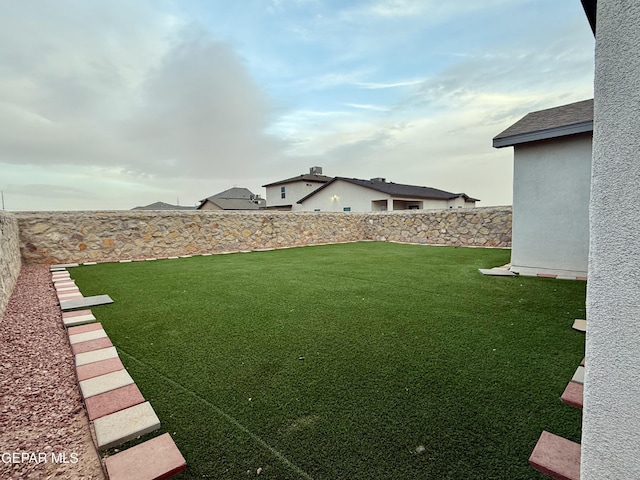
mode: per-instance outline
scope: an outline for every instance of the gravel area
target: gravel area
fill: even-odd
[[[99,457],[92,441],[89,425],[75,377],[74,363],[48,267],[44,266],[23,266],[15,288],[0,324],[0,479],[105,479]]]

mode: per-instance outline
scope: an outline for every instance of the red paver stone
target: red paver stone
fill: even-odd
[[[78,381],[82,381],[91,378],[124,369],[124,366],[119,358],[112,358],[104,360],[84,365],[78,366],[76,370]]]
[[[92,314],[91,310],[87,309],[83,310],[80,310],[65,312],[62,313],[63,318],[68,318],[76,316],[85,315],[90,315]]]
[[[84,333],[91,331],[99,330],[103,328],[100,322],[93,323],[84,325],[76,326],[68,328],[68,335],[73,335],[77,334]]]
[[[542,278],[549,278],[556,279],[557,277],[557,275],[555,274],[549,274],[539,273],[538,272],[537,277]]]
[[[558,480],[580,480],[580,472],[581,445],[546,431],[543,431],[529,459],[529,463],[537,470]]]
[[[110,480],[164,480],[181,472],[186,469],[186,462],[169,434],[165,434],[106,458],[105,465]]]
[[[135,383],[100,394],[85,399],[85,404],[90,421],[144,402],[144,398]]]
[[[108,337],[102,337],[97,339],[76,343],[71,345],[72,351],[74,355],[91,351],[106,348],[114,346]]]
[[[580,384],[572,381],[568,383],[561,397],[562,402],[571,406],[582,409],[583,407],[583,396],[584,388],[583,384]]]

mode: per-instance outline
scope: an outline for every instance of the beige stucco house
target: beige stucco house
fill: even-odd
[[[589,246],[589,211],[593,126],[593,99],[530,113],[495,137],[492,142],[495,148],[514,147],[512,271],[526,275],[548,274],[570,278],[587,277]]]

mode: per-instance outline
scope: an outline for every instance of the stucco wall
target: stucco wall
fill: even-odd
[[[16,282],[21,266],[19,246],[18,221],[13,215],[0,211],[0,322]]]
[[[637,192],[640,182],[640,116],[637,111],[640,100],[640,5],[636,0],[599,0],[597,18],[593,171],[590,208],[591,238],[587,300],[587,319],[588,323],[582,445],[582,480],[640,479],[640,382],[637,377],[640,360],[640,197]]]
[[[514,208],[512,259],[513,271],[525,274],[547,273],[560,275],[587,277],[589,242],[589,204],[591,173],[592,133],[587,133],[515,146],[514,157],[513,210]]]
[[[396,241],[412,243],[509,247],[511,239],[511,207],[437,211],[361,213],[283,212],[151,211],[73,212],[24,212],[17,214],[20,232],[20,250],[25,261],[35,263],[52,263],[110,261],[125,259],[150,258],[195,254],[365,240]]]

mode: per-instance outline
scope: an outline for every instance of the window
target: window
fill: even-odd
[[[345,212],[349,212],[351,211],[351,207],[344,207],[343,210]]]
[[[286,197],[285,186],[282,186],[280,190],[281,192],[281,199],[287,198]]]

